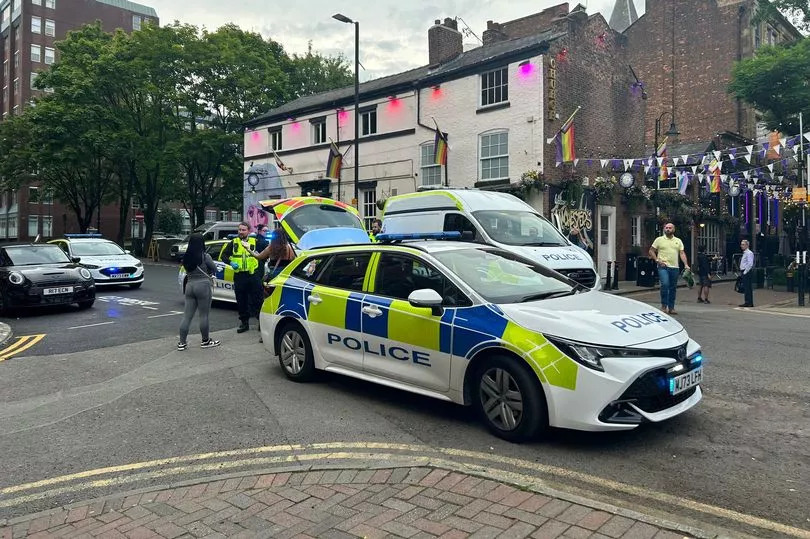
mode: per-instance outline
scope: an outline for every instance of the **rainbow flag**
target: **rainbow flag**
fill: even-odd
[[[668,168],[666,163],[667,157],[667,138],[665,138],[659,147],[656,151],[657,157],[663,158],[660,166],[659,173],[659,177],[660,181],[667,181],[669,174]]]
[[[576,157],[575,150],[575,131],[572,117],[561,127],[560,131],[557,135],[556,140],[557,144],[556,149],[556,161],[559,163],[575,161]]]
[[[340,177],[343,156],[333,142],[332,144],[331,142],[329,156],[327,162],[326,177],[336,179]]]
[[[680,174],[678,190],[681,195],[686,195],[689,183],[688,173],[684,171]]]
[[[710,186],[710,193],[721,193],[721,171],[719,166],[713,170]]]
[[[448,147],[446,136],[439,130],[438,125],[435,131],[434,146],[434,164],[441,165],[447,165]]]

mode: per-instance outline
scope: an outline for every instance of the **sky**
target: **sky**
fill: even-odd
[[[134,0],[157,10],[162,26],[176,20],[213,30],[231,21],[246,30],[255,31],[282,44],[288,53],[305,53],[310,41],[314,51],[329,56],[342,54],[353,63],[354,55],[354,31],[352,26],[332,19],[332,15],[339,12],[360,23],[360,42],[361,82],[428,64],[427,31],[436,19],[459,17],[459,30],[467,25],[480,39],[488,21],[503,22],[533,14],[565,0],[445,0],[441,2],[418,0],[354,0],[341,2],[332,0],[237,0]],[[588,14],[600,12],[608,20],[616,0],[578,0],[588,8]],[[479,44],[478,40],[471,34],[464,37],[465,46]],[[634,0],[639,14],[643,12],[644,0]],[[575,7],[577,0],[569,0],[569,7]]]

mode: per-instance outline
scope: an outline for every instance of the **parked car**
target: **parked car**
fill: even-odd
[[[82,310],[91,307],[95,299],[95,283],[89,270],[83,267],[76,261],[72,261],[65,252],[54,244],[11,244],[0,247],[0,306],[4,314],[13,309],[77,303]]]
[[[71,259],[79,259],[82,266],[90,271],[97,285],[101,286],[112,285],[127,285],[131,288],[139,288],[144,280],[144,267],[142,262],[114,242],[103,238],[100,234],[66,234],[65,238],[53,240],[47,243],[58,245]]]
[[[201,234],[206,241],[221,239],[225,239],[230,235],[237,234],[238,230],[239,222],[225,221],[218,221],[216,222],[210,222],[199,226],[192,231],[192,234],[197,233]],[[183,239],[183,241],[171,246],[169,252],[169,256],[174,260],[180,261],[186,251],[190,234]]]

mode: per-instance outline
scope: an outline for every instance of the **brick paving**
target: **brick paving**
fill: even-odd
[[[414,467],[376,470],[355,469],[275,473],[212,481],[170,489],[118,495],[11,520],[0,531],[0,539],[61,537],[68,538],[153,538],[242,537],[303,538],[369,538],[400,537],[412,539],[433,538],[582,538],[636,538],[675,539],[689,536],[677,531],[632,518],[465,474],[436,468]]]

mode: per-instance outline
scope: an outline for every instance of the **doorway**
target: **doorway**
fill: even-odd
[[[607,274],[607,262],[616,260],[616,206],[603,206],[599,205],[597,209],[598,237],[597,260],[600,278],[605,278]]]

